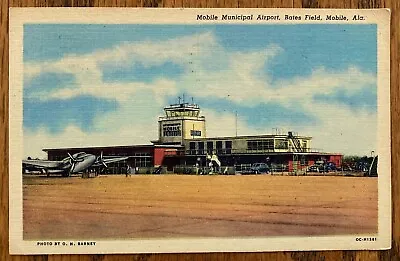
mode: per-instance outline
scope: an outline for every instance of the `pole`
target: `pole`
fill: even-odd
[[[236,110],[235,113],[235,124],[236,134],[236,138],[238,135],[238,121],[237,123],[238,114]]]

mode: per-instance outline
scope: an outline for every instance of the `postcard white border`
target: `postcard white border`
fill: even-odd
[[[327,9],[176,9],[166,8],[162,9],[144,8],[10,8],[10,23],[9,112],[9,225],[10,254],[83,254],[106,253],[159,253],[182,252],[247,252],[270,251],[334,250],[387,249],[391,247],[391,172],[390,107],[390,11],[386,9],[363,10]],[[285,237],[251,238],[201,238],[197,239],[189,238],[172,239],[96,240],[96,246],[84,247],[75,246],[71,247],[36,246],[36,241],[23,240],[22,197],[22,176],[14,173],[20,173],[23,147],[22,134],[22,96],[23,60],[22,56],[23,38],[23,27],[24,23],[52,23],[125,24],[211,24],[215,23],[248,24],[377,24],[378,70],[378,152],[379,157],[378,200],[378,227],[377,242],[357,242],[354,236]],[[238,14],[291,15],[318,14],[322,16],[342,14],[348,17],[359,14],[366,18],[361,21],[287,21],[283,20],[277,21],[202,21],[196,20],[197,14],[234,15]]]

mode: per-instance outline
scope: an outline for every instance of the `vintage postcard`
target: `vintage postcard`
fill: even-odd
[[[391,236],[389,36],[390,10],[245,9],[43,8],[11,8],[10,13],[10,118],[9,132],[10,192],[10,253],[15,254],[205,252],[240,252],[297,250],[374,249],[390,249]]]

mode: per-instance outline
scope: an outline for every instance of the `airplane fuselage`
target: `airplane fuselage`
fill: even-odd
[[[91,166],[96,162],[96,156],[91,154],[86,154],[84,157],[79,159],[79,160],[83,160],[74,164],[73,168],[70,171],[70,173],[78,173],[83,171],[87,169]]]

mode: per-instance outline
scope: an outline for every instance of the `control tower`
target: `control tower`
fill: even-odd
[[[201,138],[206,138],[205,116],[200,116],[200,109],[198,105],[193,103],[192,104],[183,102],[182,103],[174,104],[168,106],[164,108],[165,116],[159,118],[159,139],[156,143],[163,144],[178,144],[182,145],[184,140],[188,139]]]

